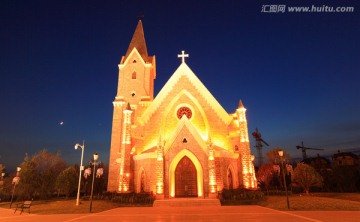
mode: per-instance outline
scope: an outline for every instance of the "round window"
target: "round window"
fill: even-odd
[[[186,116],[189,120],[192,116],[192,112],[190,108],[186,107],[180,107],[177,111],[177,116],[180,120],[184,114],[185,116],[186,114]]]

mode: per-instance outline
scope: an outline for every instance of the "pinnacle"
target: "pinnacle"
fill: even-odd
[[[127,104],[126,110],[130,110],[131,112],[131,107],[129,101]]]
[[[244,106],[242,102],[242,100],[240,100],[239,103],[238,108],[244,108]]]

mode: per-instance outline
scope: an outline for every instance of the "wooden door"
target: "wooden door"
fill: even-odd
[[[175,197],[197,197],[197,172],[195,166],[190,159],[186,156],[184,156],[179,162],[176,168],[175,173]]]

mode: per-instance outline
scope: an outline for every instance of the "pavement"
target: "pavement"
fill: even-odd
[[[264,221],[269,222],[303,222],[307,221],[318,222],[322,221],[327,222],[338,221],[345,222],[360,221],[360,211],[280,211],[258,206],[210,206],[198,207],[129,207],[117,208],[99,213],[77,214],[58,214],[44,215],[28,214],[26,211],[21,214],[17,211],[14,215],[14,209],[8,209],[0,208],[0,222],[86,222],[96,221],[107,222],[121,221],[124,222],[167,222],[184,221],[188,222],[195,221],[204,221],[208,222],[219,221],[224,221],[229,222],[233,221],[242,222],[253,221],[260,222]]]

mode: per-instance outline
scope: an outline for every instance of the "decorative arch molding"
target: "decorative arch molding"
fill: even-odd
[[[203,170],[200,162],[197,158],[193,153],[186,149],[184,149],[178,153],[173,159],[170,165],[169,170],[169,179],[170,197],[175,197],[175,171],[178,164],[183,157],[186,156],[192,161],[195,166],[197,173],[197,187],[198,197],[203,197],[204,192],[203,179]]]
[[[173,89],[174,85],[180,80],[180,78],[184,76],[188,79],[201,95],[202,99],[203,97],[209,106],[210,105],[220,119],[227,125],[233,120],[233,116],[229,115],[213,96],[203,84],[192,71],[187,65],[186,63],[182,63],[166,83],[156,97],[153,102],[143,114],[139,120],[141,125],[145,125],[149,121],[151,117],[163,102],[164,100],[169,94]]]
[[[193,102],[196,108],[200,113],[203,120],[205,124],[205,134],[208,135],[209,129],[209,122],[207,118],[207,116],[204,110],[197,99],[188,91],[184,89],[177,94],[167,106],[167,107],[164,112],[164,116],[166,117],[169,115],[173,115],[174,110],[178,110],[176,109],[178,108],[174,109],[175,105],[182,96],[185,96],[190,99],[189,100]],[[161,127],[162,129],[166,129],[166,118],[163,118],[163,120],[161,123]],[[194,107],[188,104],[188,105],[193,112],[194,114]],[[176,106],[178,107],[187,105],[183,103],[182,103],[178,105]]]
[[[231,181],[233,185],[233,189],[237,188],[239,183],[238,180],[237,172],[235,168],[231,163],[228,168],[226,173],[228,174],[229,170],[231,172],[232,176],[232,181]],[[228,180],[228,176],[227,178],[227,184],[228,188],[230,188],[229,184],[230,184]]]
[[[140,167],[137,177],[137,181],[136,192],[141,192],[142,174],[144,175],[144,191],[146,191],[146,175],[145,171],[143,167]]]

